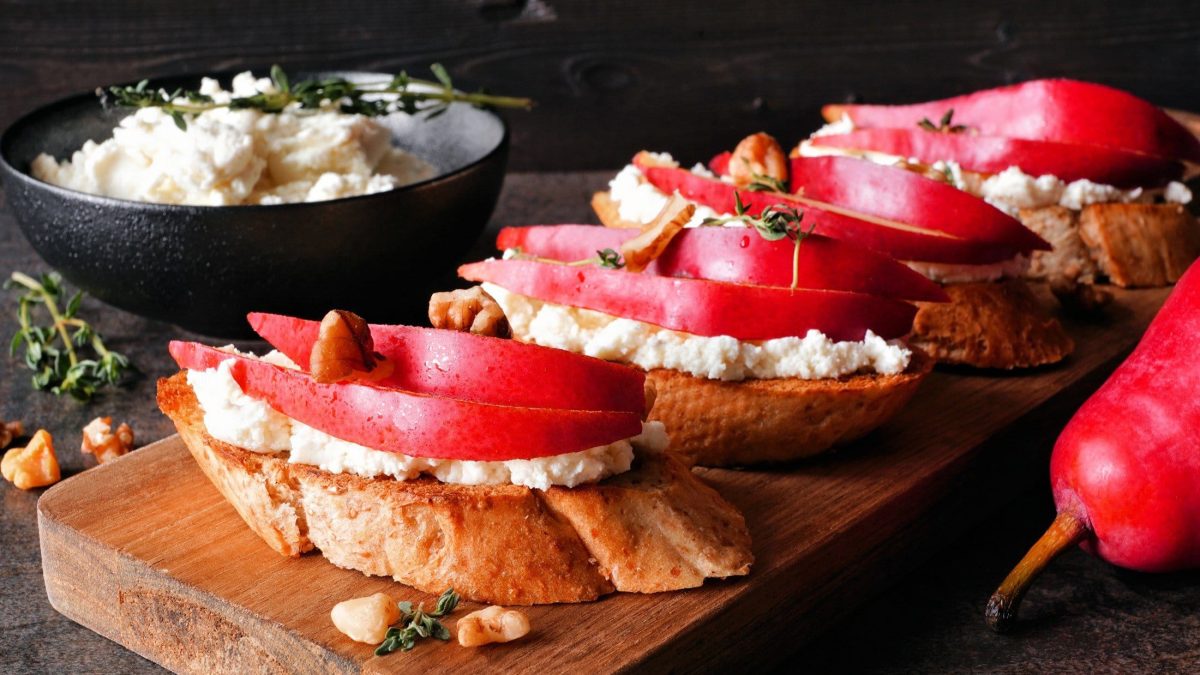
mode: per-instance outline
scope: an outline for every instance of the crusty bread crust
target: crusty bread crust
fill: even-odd
[[[949,303],[920,303],[910,342],[943,363],[1000,369],[1026,368],[1058,362],[1074,351],[1074,343],[1059,321],[1049,314],[1023,280],[1009,279],[998,282],[977,282],[945,285],[945,289],[950,298]]]
[[[1160,287],[1175,283],[1200,254],[1200,223],[1180,204],[1132,204],[1106,203],[1086,206],[1079,216],[1079,235],[1102,272],[1115,284],[1124,287]]]
[[[896,375],[859,375],[834,379],[804,380],[796,378],[756,379],[732,382],[695,377],[678,371],[662,369],[649,370],[648,377],[658,392],[649,418],[663,421],[671,438],[671,449],[700,466],[737,466],[788,461],[811,456],[862,437],[892,417],[909,401],[920,383],[932,369],[933,361],[916,349],[908,370]]]
[[[619,214],[619,207],[617,202],[613,200],[610,193],[606,191],[593,193],[591,205],[602,225],[606,227],[624,229],[643,229],[644,224],[622,219]]]
[[[1051,251],[1033,251],[1025,278],[1044,280],[1054,283],[1074,283],[1089,284],[1094,283],[1098,269],[1079,233],[1079,212],[1062,206],[1055,205],[1036,209],[1020,209],[1019,220],[1053,246]]]
[[[1054,251],[1040,251],[1033,254],[1027,277],[1046,281],[1090,284],[1098,277],[1105,276],[1111,283],[1124,287],[1156,287],[1173,284],[1200,254],[1200,225],[1192,214],[1179,204],[1102,203],[1089,205],[1078,211],[1059,206],[1020,210],[1020,221],[1054,245]]]
[[[519,486],[465,486],[445,484],[430,478],[407,481],[329,473],[312,466],[288,463],[286,454],[256,454],[214,439],[205,430],[199,405],[182,372],[158,382],[158,405],[172,420],[202,470],[254,531],[277,552],[294,557],[315,547],[336,566],[384,576],[432,594],[453,586],[463,597],[482,602],[519,605],[587,601],[613,591],[656,592],[700,586],[706,578],[746,575],[752,562],[749,535],[742,515],[669,454],[640,453],[633,470],[593,485],[539,491]]]

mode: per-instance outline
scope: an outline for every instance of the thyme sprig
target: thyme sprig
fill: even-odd
[[[954,111],[951,107],[942,116],[938,124],[935,124],[927,118],[923,118],[916,124],[921,128],[927,131],[945,133],[962,133],[968,131],[968,126],[960,124],[952,124]]]
[[[376,656],[383,656],[398,650],[408,651],[414,648],[418,640],[430,637],[444,641],[450,639],[450,631],[437,619],[451,613],[458,605],[460,598],[453,588],[449,588],[438,599],[433,612],[424,612],[422,604],[414,608],[411,602],[405,601],[397,603],[401,614],[400,624],[404,627],[391,627],[387,632],[384,640],[374,651]]]
[[[785,194],[789,193],[788,187],[784,181],[770,176],[756,173],[752,175],[752,182],[747,185],[745,189],[752,192],[777,192]]]
[[[126,357],[107,348],[101,335],[88,323],[77,316],[84,295],[80,290],[71,295],[61,310],[59,304],[65,293],[60,275],[54,273],[42,274],[39,280],[20,272],[14,272],[3,287],[22,291],[18,301],[19,329],[10,342],[10,355],[15,355],[23,347],[23,362],[33,371],[32,386],[39,390],[47,389],[56,395],[67,394],[81,401],[90,400],[101,387],[119,385],[123,377],[132,367]],[[50,325],[35,325],[35,308],[42,306],[50,320]]]
[[[227,103],[215,102],[212,97],[194,90],[150,88],[147,79],[131,86],[96,89],[104,107],[141,108],[160,108],[171,117],[178,128],[186,130],[188,117],[218,108],[255,109],[267,113],[278,113],[292,106],[309,111],[336,109],[342,112],[372,116],[380,116],[398,112],[432,118],[444,113],[453,102],[464,102],[476,107],[531,108],[534,102],[527,98],[491,95],[481,90],[471,93],[455,90],[450,75],[440,63],[430,65],[435,80],[412,78],[403,70],[386,82],[352,82],[343,78],[308,79],[293,83],[280,66],[273,65],[269,74],[275,90],[246,97],[234,97]]]
[[[786,238],[794,242],[792,265],[792,281],[791,290],[797,290],[799,277],[799,255],[800,247],[804,240],[814,232],[817,223],[812,222],[806,230],[803,226],[804,212],[793,207],[778,205],[772,205],[765,207],[757,217],[749,215],[739,193],[735,190],[735,215],[723,217],[709,217],[700,222],[702,226],[720,226],[733,222],[741,222],[754,229],[766,241],[776,241]]]
[[[602,268],[611,269],[622,269],[625,265],[624,260],[619,252],[610,248],[606,248],[596,251],[598,263]]]

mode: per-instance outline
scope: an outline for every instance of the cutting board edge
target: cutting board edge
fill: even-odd
[[[49,491],[39,499],[37,514],[44,583],[49,604],[65,617],[176,673],[244,672],[292,672],[298,666],[306,672],[359,673],[361,665],[315,643],[283,625],[260,616],[213,593],[191,587],[147,562],[115,549],[111,549],[54,516],[55,494]],[[173,435],[141,450],[172,442]],[[87,594],[75,590],[81,583],[89,587]],[[154,610],[138,612],[138,608]]]

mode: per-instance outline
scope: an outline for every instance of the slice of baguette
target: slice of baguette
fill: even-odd
[[[909,368],[897,375],[857,375],[848,377],[811,380],[791,378],[732,381],[710,380],[667,369],[654,369],[646,374],[658,392],[649,419],[663,421],[671,438],[671,450],[702,466],[737,466],[788,461],[812,456],[865,435],[889,419],[907,403],[933,366],[933,361],[915,349]]]
[[[947,303],[920,303],[909,342],[943,363],[998,369],[1026,368],[1054,363],[1063,359],[1074,350],[1074,343],[1059,321],[1050,314],[1022,279],[1009,279],[1004,281],[949,284],[944,287],[951,300]]]
[[[610,193],[606,191],[593,193],[591,205],[602,225],[606,227],[624,229],[642,229],[644,224],[622,219],[619,214],[619,207],[617,202],[613,200]]]
[[[1180,204],[1129,204],[1107,203],[1086,206],[1079,216],[1079,235],[1103,274],[1114,284],[1124,287],[1158,287],[1174,284],[1200,254],[1200,223]]]
[[[158,405],[172,420],[200,467],[251,528],[275,551],[293,557],[315,548],[336,566],[384,576],[435,595],[450,586],[472,601],[518,605],[587,601],[616,590],[648,593],[700,586],[706,578],[746,575],[752,562],[748,532],[742,515],[673,456],[640,451],[633,470],[593,485],[539,491],[519,486],[468,486],[445,484],[431,478],[408,481],[329,473],[312,466],[288,463],[286,453],[257,454],[214,439],[205,430],[202,411],[183,373],[158,381]]]

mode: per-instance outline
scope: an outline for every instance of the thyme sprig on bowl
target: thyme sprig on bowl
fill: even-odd
[[[386,81],[372,82],[352,82],[343,78],[308,79],[293,83],[280,66],[273,65],[269,74],[275,90],[246,97],[234,97],[227,103],[215,102],[212,97],[195,90],[150,88],[147,79],[131,86],[115,86],[95,91],[105,107],[144,108],[159,108],[172,117],[177,127],[186,131],[188,116],[219,108],[254,109],[267,113],[278,113],[292,106],[308,111],[333,110],[374,117],[399,112],[431,118],[444,113],[453,102],[464,102],[477,107],[532,108],[533,101],[527,98],[491,95],[481,91],[470,93],[455,89],[448,73],[440,63],[429,66],[436,80],[412,78],[403,70]]]
[[[449,588],[439,597],[434,610],[430,612],[424,612],[421,604],[414,608],[411,602],[405,601],[397,603],[402,616],[399,623],[404,625],[401,629],[393,625],[387,632],[384,640],[374,651],[376,656],[383,656],[398,650],[407,651],[413,649],[418,640],[430,637],[444,641],[450,639],[450,631],[437,619],[451,613],[458,605],[460,598],[453,588]]]
[[[937,125],[927,118],[923,118],[916,124],[921,128],[927,131],[945,133],[963,133],[968,130],[968,126],[960,124],[952,124],[954,110],[950,107],[944,114]]]
[[[102,336],[88,323],[77,316],[84,296],[81,291],[74,292],[61,310],[59,304],[65,294],[60,275],[54,273],[42,274],[39,280],[20,272],[13,272],[4,288],[21,290],[17,313],[19,329],[10,342],[10,354],[14,355],[23,347],[23,362],[33,371],[32,384],[35,389],[51,391],[55,395],[68,394],[81,401],[90,400],[101,387],[118,385],[132,367],[127,357],[106,348]],[[49,325],[35,325],[35,311],[40,305],[51,320]]]
[[[806,230],[803,226],[804,212],[793,207],[774,205],[764,208],[757,217],[749,215],[739,193],[735,190],[735,216],[704,218],[700,226],[720,226],[733,222],[740,222],[754,229],[766,241],[776,241],[786,238],[794,242],[792,266],[792,281],[791,290],[796,290],[798,286],[799,258],[800,247],[804,240],[814,232],[817,223],[812,222]]]

